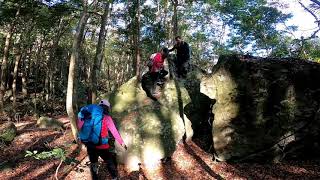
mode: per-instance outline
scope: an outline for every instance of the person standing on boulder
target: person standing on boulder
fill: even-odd
[[[189,44],[182,40],[181,36],[177,36],[175,39],[176,43],[173,48],[168,51],[170,52],[176,49],[176,59],[174,62],[176,70],[176,73],[179,79],[181,77],[185,78],[187,73],[187,67],[190,60],[190,49]]]
[[[99,139],[99,145],[92,144],[91,142],[83,142],[86,146],[90,162],[90,170],[92,179],[94,180],[98,179],[98,158],[101,157],[107,165],[107,168],[113,180],[118,179],[118,175],[117,164],[115,154],[110,150],[112,145],[111,142],[111,137],[108,135],[110,131],[115,140],[127,150],[127,146],[126,146],[113,121],[109,114],[111,107],[109,101],[104,99],[100,101],[99,105],[89,105],[82,108],[81,109],[78,115],[78,121],[77,123],[80,136],[79,135],[78,142],[82,142],[81,133],[84,134],[90,134],[89,137],[93,136],[92,131],[95,131],[94,128],[96,124],[92,127],[87,128],[84,121],[92,120],[94,116],[99,116],[96,114],[102,113],[103,118],[101,121],[101,129]],[[106,143],[100,143],[104,142],[104,138],[107,139]],[[96,111],[92,110],[92,109],[96,108]],[[89,130],[91,132],[85,132]]]

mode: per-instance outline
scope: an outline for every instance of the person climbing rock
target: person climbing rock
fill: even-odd
[[[176,50],[176,58],[174,62],[174,63],[176,70],[177,77],[179,78],[183,77],[184,78],[186,77],[188,65],[190,60],[190,49],[189,44],[182,40],[183,39],[179,36],[178,35],[175,39],[176,42],[173,48],[168,51],[170,52]]]
[[[169,73],[164,68],[164,62],[167,57],[169,52],[168,48],[163,47],[160,52],[152,54],[147,62],[147,66],[149,67],[149,71],[142,76],[141,83],[143,89],[148,97],[157,102],[157,98],[155,97],[156,93],[156,85],[163,86],[165,80],[165,76]]]
[[[165,48],[162,48],[160,52],[152,54],[149,61],[151,62],[150,65],[151,65],[150,70],[150,75],[154,83],[160,85],[164,83],[164,78],[168,73],[169,72],[164,69],[164,62],[165,60],[168,56],[169,52],[168,48],[164,47]]]
[[[127,148],[114,123],[111,116],[109,114],[111,107],[110,103],[105,99],[100,101],[99,105],[95,104],[88,105],[81,108],[78,114],[78,119],[77,124],[79,132],[78,139],[78,143],[83,143],[86,147],[90,162],[90,171],[92,179],[94,180],[98,179],[98,158],[101,157],[107,165],[107,168],[112,178],[117,180],[118,176],[117,164],[114,153],[110,151],[111,146],[110,143],[111,138],[109,135],[110,131],[117,142],[121,145],[127,150]]]

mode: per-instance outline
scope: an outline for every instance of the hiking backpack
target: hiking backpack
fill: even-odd
[[[108,144],[108,136],[104,137],[101,136],[102,125],[106,125],[106,118],[103,113],[103,109],[100,105],[90,104],[92,105],[88,105],[81,108],[79,113],[78,114],[78,118],[82,121],[84,122],[79,132],[78,137],[81,141],[83,143],[87,145],[92,145],[96,146],[106,144]]]

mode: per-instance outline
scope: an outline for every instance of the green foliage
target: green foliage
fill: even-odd
[[[320,62],[320,38],[316,39],[314,39],[306,42],[306,44],[304,46],[304,51],[303,56],[306,58],[304,59],[308,59],[318,62]]]
[[[234,48],[241,52],[249,45],[253,45],[253,51],[261,49],[267,50],[271,49],[279,43],[279,38],[282,32],[276,29],[276,25],[285,21],[292,16],[289,14],[284,14],[275,8],[268,6],[266,1],[262,0],[254,1],[249,1],[239,0],[235,1],[228,0],[223,3],[217,5],[217,9],[221,12],[222,18],[232,29],[229,35],[231,37],[229,41],[229,47]]]
[[[62,159],[60,160],[65,161],[66,159],[66,153],[64,149],[60,148],[54,148],[53,150],[49,151],[38,152],[37,150],[31,151],[26,151],[25,157],[32,157],[38,160],[43,160],[53,158],[58,159]]]

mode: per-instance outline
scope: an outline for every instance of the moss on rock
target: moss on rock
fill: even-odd
[[[0,140],[5,142],[8,143],[12,142],[15,137],[17,133],[17,129],[13,122],[7,122],[1,125],[0,126]]]
[[[40,117],[37,121],[37,125],[41,128],[51,128],[56,130],[60,130],[64,129],[64,124],[60,121],[56,119],[47,117]]]
[[[161,158],[167,157],[172,155],[176,148],[177,143],[181,140],[187,129],[187,135],[188,137],[192,136],[191,124],[184,114],[183,110],[184,106],[190,102],[190,98],[187,91],[184,87],[183,84],[173,80],[167,80],[163,88],[160,89],[160,96],[158,97],[158,101],[154,101],[147,97],[140,84],[135,78],[133,78],[123,85],[113,94],[109,98],[112,105],[112,116],[119,126],[119,130],[126,143],[128,146],[128,151],[125,152],[117,149],[120,162],[124,163],[131,169],[139,168],[137,163],[142,163],[148,165],[152,165],[159,162]]]

